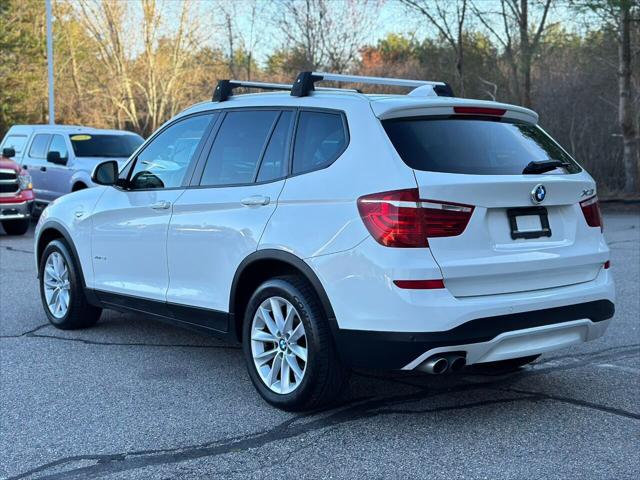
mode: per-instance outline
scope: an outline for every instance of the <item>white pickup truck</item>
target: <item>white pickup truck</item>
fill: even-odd
[[[91,174],[96,165],[106,160],[116,160],[121,167],[144,140],[135,133],[119,130],[108,130],[77,126],[55,125],[16,125],[11,127],[5,136],[0,147],[12,147],[16,153],[14,160],[30,173],[38,203],[47,204],[60,196],[70,192],[93,186]]]

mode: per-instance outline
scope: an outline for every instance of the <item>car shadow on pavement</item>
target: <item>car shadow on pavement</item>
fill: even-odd
[[[402,407],[422,402],[429,399],[435,404],[423,412],[476,407],[493,403],[553,400],[600,409],[632,418],[640,419],[640,415],[621,409],[585,401],[571,396],[545,393],[544,377],[565,371],[622,361],[628,358],[639,358],[640,344],[631,344],[580,353],[542,357],[532,364],[513,370],[487,372],[472,366],[450,375],[431,375],[421,372],[356,370],[352,372],[349,384],[337,405],[310,414],[326,414],[335,410],[340,411],[346,408],[352,413],[365,413],[390,407]],[[238,373],[249,385],[250,381],[245,374],[240,345],[227,343],[206,335],[160,322],[142,315],[105,310],[99,323],[94,327],[86,330],[64,331],[56,329],[47,323],[17,336],[34,337],[99,346],[116,346],[136,348],[195,349],[208,350],[213,363],[218,364],[219,351],[228,351],[234,359],[229,367],[242,370]],[[473,393],[472,398],[482,390],[486,399],[468,401],[466,393]],[[211,376],[202,371],[202,382],[210,381]],[[151,377],[160,375],[152,367],[147,370]],[[578,382],[576,386],[581,393],[587,390]],[[231,358],[225,354],[225,361]],[[536,382],[528,382],[535,377]]]

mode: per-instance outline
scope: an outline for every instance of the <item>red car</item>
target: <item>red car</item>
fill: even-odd
[[[15,162],[10,158],[15,156],[15,150],[12,148],[4,148],[0,157],[0,221],[6,233],[10,235],[21,235],[27,232],[29,227],[35,199],[30,175]]]

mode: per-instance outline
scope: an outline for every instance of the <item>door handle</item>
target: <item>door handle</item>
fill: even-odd
[[[156,210],[162,210],[169,209],[171,206],[171,202],[165,201],[166,200],[161,200],[149,206],[153,209]]]
[[[41,168],[40,166],[40,171],[45,172],[47,171],[47,167],[43,166]]]
[[[241,200],[241,204],[245,206],[262,206],[270,204],[270,197],[261,195],[254,195]]]

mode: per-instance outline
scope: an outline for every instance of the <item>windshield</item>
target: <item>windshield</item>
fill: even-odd
[[[2,148],[13,148],[17,155],[21,153],[27,140],[27,136],[19,135],[8,135],[5,139],[4,144],[3,142]]]
[[[577,173],[581,169],[541,128],[530,124],[489,119],[437,117],[426,118],[422,117],[383,121],[384,128],[398,153],[407,165],[417,170],[450,173],[495,175],[520,175],[529,163],[550,160],[558,160],[565,164],[564,169],[557,169],[549,173]]]
[[[97,134],[72,134],[70,137],[74,152],[77,157],[128,157],[143,143],[143,139],[139,135]]]

